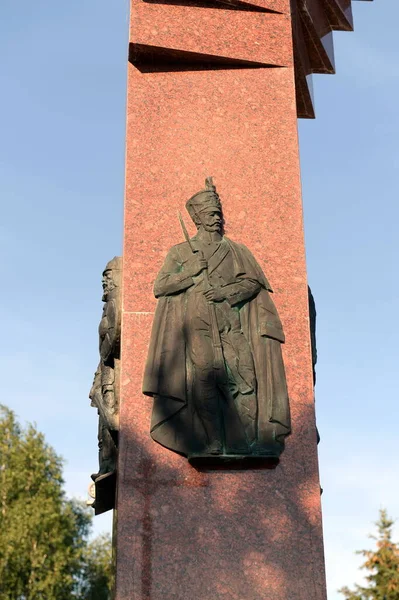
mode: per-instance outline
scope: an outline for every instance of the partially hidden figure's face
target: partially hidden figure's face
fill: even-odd
[[[107,301],[108,297],[108,295],[115,287],[112,270],[107,270],[103,272],[102,281],[103,295],[102,299],[105,303]]]
[[[221,211],[213,208],[202,211],[200,215],[202,224],[205,230],[209,232],[221,232],[223,220]]]

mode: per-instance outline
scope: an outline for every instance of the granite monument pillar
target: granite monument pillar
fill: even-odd
[[[117,472],[116,577],[115,600],[271,600],[326,600],[326,596],[308,293],[303,229],[297,117],[314,118],[310,74],[334,72],[332,30],[352,30],[351,0],[131,0],[128,78],[125,214],[124,231],[119,437],[119,455]],[[225,236],[247,247],[271,285],[268,291],[261,275],[245,275],[256,290],[264,289],[272,298],[284,338],[265,333],[282,351],[285,375],[290,407],[290,422],[285,412],[285,448],[278,460],[254,463],[239,459],[212,464],[189,462],[178,444],[156,443],[150,433],[154,399],[141,393],[157,303],[153,287],[171,248],[186,241],[177,214],[210,175],[223,205]],[[244,395],[255,388],[242,368],[236,379],[242,375]],[[227,454],[216,443],[203,444],[209,454]],[[210,261],[191,270],[194,280],[201,271],[210,271]],[[190,241],[196,234],[196,226],[185,217]],[[248,441],[248,445],[256,449],[255,433]],[[173,359],[165,376],[173,376]],[[219,338],[225,335],[219,320]],[[221,341],[225,355],[228,343]],[[156,426],[163,423],[158,414]]]

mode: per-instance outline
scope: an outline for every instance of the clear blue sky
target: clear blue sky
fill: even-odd
[[[90,473],[96,469],[96,417],[87,397],[97,360],[97,327],[101,312],[101,272],[108,259],[121,252],[124,152],[127,0],[72,0],[68,2],[3,0],[0,10],[0,132],[0,183],[3,212],[0,224],[4,276],[1,299],[3,320],[2,367],[2,402],[14,408],[22,420],[34,420],[50,442],[67,461],[65,471],[67,492],[85,497]],[[398,343],[399,337],[398,234],[399,119],[397,115],[399,84],[398,0],[377,0],[373,3],[354,2],[356,32],[335,34],[337,75],[314,77],[317,120],[299,123],[309,279],[318,307],[317,415],[321,434],[320,455],[329,600],[337,600],[336,587],[359,580],[359,559],[353,552],[372,543],[366,538],[381,506],[386,506],[392,515],[399,518],[398,441]],[[109,517],[97,518],[96,531],[110,527]]]

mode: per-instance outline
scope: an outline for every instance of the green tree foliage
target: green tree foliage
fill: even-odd
[[[386,510],[381,510],[379,519],[376,523],[378,530],[378,536],[369,536],[376,541],[376,550],[373,551],[367,550],[357,552],[367,558],[361,568],[366,569],[369,573],[366,578],[369,586],[365,587],[356,585],[354,592],[345,587],[338,591],[343,594],[347,600],[399,600],[399,549],[398,544],[392,541],[392,529],[394,521],[388,517]]]
[[[93,551],[87,541],[92,517],[82,503],[67,499],[63,491],[62,460],[46,442],[43,435],[31,425],[24,429],[20,427],[13,412],[0,404],[0,600],[89,600],[95,597],[91,594],[91,584],[103,590],[96,598],[107,600],[110,566],[106,565],[109,549],[109,542],[101,549],[102,540],[93,543],[97,550]],[[97,557],[103,562],[96,572],[100,576],[100,581],[91,575],[95,570],[94,564]],[[84,579],[90,573],[90,583],[83,585]],[[101,568],[105,569],[107,576],[100,572]]]
[[[87,547],[85,555],[85,563],[81,579],[81,585],[79,598],[83,598],[86,600],[109,600],[109,591],[112,587],[113,574],[112,563],[112,544],[110,535],[102,535],[90,543]]]

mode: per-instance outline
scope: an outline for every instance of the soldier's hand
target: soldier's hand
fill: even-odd
[[[225,295],[220,287],[213,287],[215,288],[211,288],[204,292],[205,298],[209,301],[219,302],[225,300]]]
[[[187,269],[189,273],[191,276],[195,276],[201,273],[203,270],[207,268],[207,261],[202,257],[195,255],[187,265]]]

